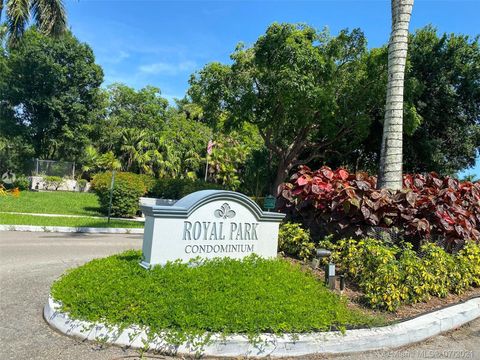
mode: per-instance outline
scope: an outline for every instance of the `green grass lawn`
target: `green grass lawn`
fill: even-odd
[[[74,218],[57,216],[55,217],[50,217],[30,215],[24,215],[0,213],[0,225],[22,225],[45,226],[55,226],[78,227],[103,227],[126,228],[141,228],[145,225],[141,222],[118,220],[111,220],[109,224],[106,219],[101,218],[97,219],[93,218],[83,217]]]
[[[41,213],[52,214],[81,215],[86,216],[103,216],[99,210],[99,204],[97,196],[92,193],[62,192],[61,191],[51,192],[42,192],[22,191],[18,198],[8,196],[0,197],[0,212],[7,212]]]
[[[254,339],[261,333],[300,333],[382,325],[386,322],[383,318],[369,315],[357,309],[349,308],[345,299],[330,291],[309,271],[282,259],[267,260],[252,256],[241,260],[219,258],[192,265],[176,262],[146,270],[140,266],[141,252],[132,250],[118,255],[92,261],[63,275],[52,287],[52,295],[73,318],[122,326],[135,324],[148,327],[153,334],[163,332],[170,341],[184,341],[209,332],[226,334],[243,333]]]

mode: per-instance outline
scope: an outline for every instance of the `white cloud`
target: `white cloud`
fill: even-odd
[[[131,56],[130,55],[128,52],[121,50],[119,53],[119,58],[121,59],[125,59]]]
[[[119,51],[104,52],[102,51],[98,56],[98,62],[100,63],[107,64],[111,64],[115,65],[120,63],[124,60],[130,57],[130,53],[129,53],[125,51],[121,50]]]
[[[139,72],[147,74],[157,74],[172,75],[176,75],[180,73],[190,72],[196,68],[197,64],[192,61],[184,61],[177,63],[171,63],[161,62],[143,65],[139,66]]]

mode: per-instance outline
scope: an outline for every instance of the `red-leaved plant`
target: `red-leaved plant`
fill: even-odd
[[[443,241],[448,249],[460,247],[467,239],[480,240],[480,183],[462,182],[449,177],[441,178],[435,173],[424,175],[404,175],[404,189],[396,192],[384,189],[376,190],[376,177],[362,172],[352,174],[344,169],[333,170],[326,166],[314,171],[306,166],[301,166],[288,182],[280,185],[279,192],[279,204],[292,218],[300,220],[315,233],[322,235],[333,233],[339,237],[350,236],[365,236],[370,229],[377,227],[399,229],[406,239],[420,241],[432,239]]]

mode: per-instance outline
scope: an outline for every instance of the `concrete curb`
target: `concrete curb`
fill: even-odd
[[[339,332],[314,333],[302,335],[295,335],[287,334],[279,336],[264,333],[261,337],[261,343],[251,344],[246,336],[236,335],[224,337],[213,335],[209,344],[200,349],[192,343],[185,343],[177,347],[166,344],[160,335],[151,341],[147,339],[146,332],[137,326],[132,326],[121,331],[117,328],[108,328],[103,324],[71,319],[68,314],[60,312],[60,304],[56,302],[50,297],[44,308],[44,318],[52,327],[67,335],[77,337],[83,340],[101,340],[116,345],[137,348],[145,348],[145,343],[152,350],[194,355],[200,351],[205,356],[225,356],[229,357],[248,356],[262,357],[303,356],[310,354],[330,354],[351,353],[395,348],[418,342],[447,331],[454,329],[480,317],[480,298],[475,298],[460,304],[429,313],[407,321],[383,327],[368,329],[347,330],[343,335]]]
[[[83,218],[94,219],[98,220],[99,219],[103,220],[109,218],[106,216],[94,216],[80,215],[60,214],[56,214],[34,213],[16,212],[4,211],[0,211],[0,214],[24,215],[31,216],[50,217]],[[141,222],[145,222],[145,219],[141,217],[129,218],[124,218],[112,217],[109,219],[114,220],[128,221]]]
[[[0,225],[0,231],[14,231],[37,232],[50,232],[73,233],[92,233],[123,234],[143,234],[144,230],[143,228],[106,228],[84,227],[72,227],[50,226],[42,226],[20,225]]]

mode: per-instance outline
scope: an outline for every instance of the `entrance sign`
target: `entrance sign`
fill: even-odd
[[[144,259],[141,263],[143,267],[148,268],[154,265],[163,265],[170,261],[180,260],[185,261],[198,257],[204,258],[227,257],[240,259],[251,254],[256,254],[262,257],[271,258],[277,256],[278,233],[279,225],[286,214],[262,211],[256,203],[246,196],[238,192],[215,190],[203,190],[191,194],[183,198],[171,206],[141,205],[142,210],[146,217],[142,251]]]

